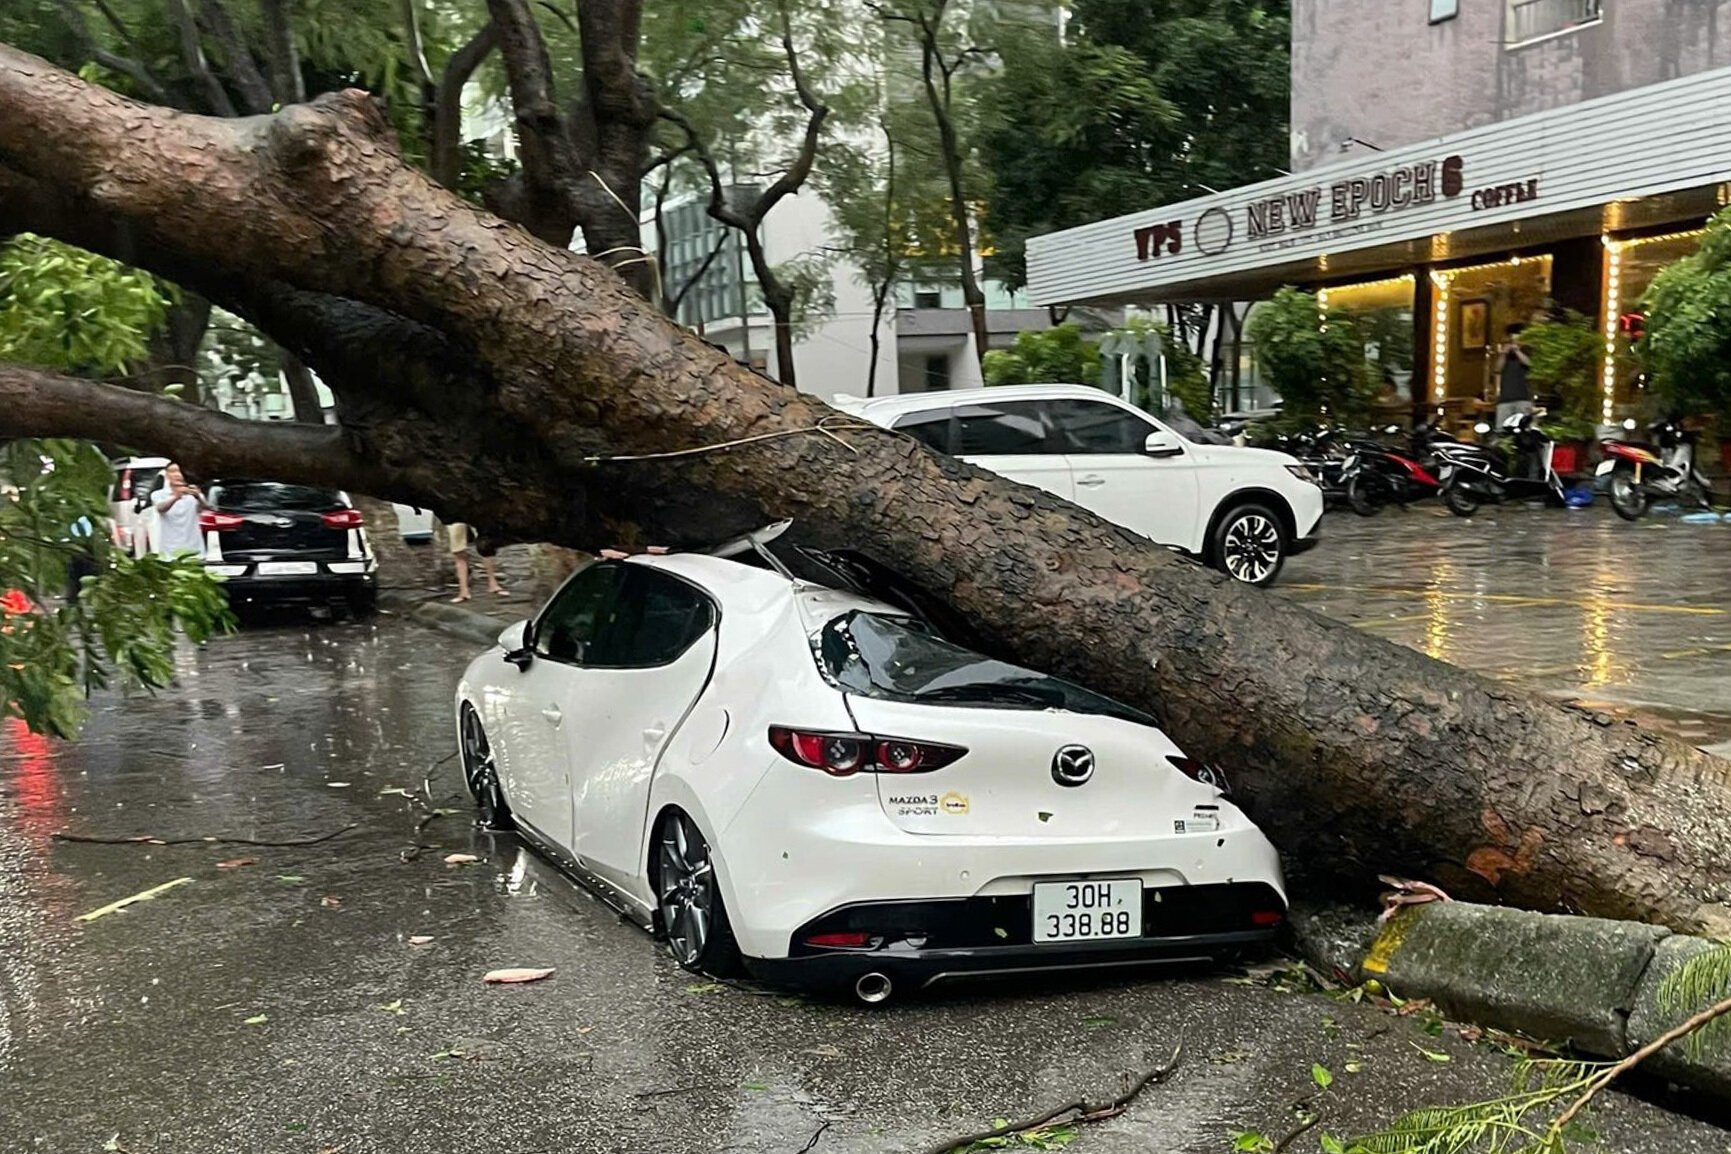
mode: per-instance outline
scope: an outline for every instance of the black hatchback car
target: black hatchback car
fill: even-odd
[[[210,485],[199,521],[206,540],[205,567],[224,579],[230,602],[235,608],[282,603],[343,603],[356,613],[370,612],[376,603],[377,565],[360,514],[345,494],[336,491],[270,481],[222,480]]]

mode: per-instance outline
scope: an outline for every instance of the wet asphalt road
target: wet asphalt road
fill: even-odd
[[[1731,523],[1687,523],[1673,511],[1630,523],[1619,520],[1602,499],[1590,509],[1568,510],[1522,505],[1483,508],[1473,519],[1457,519],[1437,505],[1387,510],[1371,519],[1334,511],[1325,516],[1322,545],[1290,561],[1278,586],[1280,593],[1316,610],[1444,660],[1550,695],[1625,714],[1731,756]]]
[[[742,1151],[795,1154],[828,1122],[815,1151],[909,1151],[1082,1095],[1102,1099],[1185,1043],[1181,1069],[1118,1117],[1084,1131],[1074,1150],[1219,1153],[1243,1126],[1284,1134],[1317,1061],[1337,1073],[1329,1127],[1345,1132],[1378,1126],[1407,1106],[1495,1095],[1507,1082],[1509,1057],[1364,1006],[1195,973],[946,994],[874,1011],[707,983],[672,966],[652,943],[510,841],[472,831],[465,811],[431,821],[420,856],[403,861],[423,812],[402,796],[453,750],[448,693],[470,647],[384,617],[374,624],[263,627],[183,653],[179,687],[154,698],[105,696],[81,741],[58,745],[0,725],[0,1151],[94,1152],[111,1140],[133,1153],[323,1152]],[[1613,1094],[1596,1116],[1608,1150],[1689,1153],[1731,1149],[1731,1135]],[[356,828],[314,847],[75,845],[51,840],[56,830],[107,836],[301,838]],[[554,977],[531,986],[483,987],[488,968],[555,965]],[[193,880],[122,911],[80,924],[76,916],[181,876]],[[431,779],[438,804],[463,807],[453,762],[444,762]],[[481,855],[474,866],[442,863],[455,850]]]

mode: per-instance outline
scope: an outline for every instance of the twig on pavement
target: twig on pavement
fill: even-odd
[[[1083,1098],[1052,1108],[1030,1118],[978,1133],[947,1139],[927,1149],[923,1154],[946,1154],[965,1149],[977,1143],[1033,1131],[1056,1124],[1094,1123],[1118,1116],[1150,1085],[1164,1082],[1178,1069],[1183,1048],[1181,1040],[1168,1062],[1146,1072],[1123,1094],[1107,1103],[1092,1106]]]
[[[271,848],[281,848],[310,846],[331,840],[359,827],[359,823],[351,823],[332,832],[307,838],[278,840],[258,839],[224,835],[177,838],[163,838],[150,835],[111,837],[70,833],[62,831],[53,833],[50,838],[57,841],[88,844],[131,845],[139,844],[161,846],[196,844],[227,844]]]
[[[799,1150],[796,1154],[808,1154],[817,1144],[823,1135],[831,1127],[831,1122],[825,1120]]]
[[[1304,1116],[1298,1125],[1290,1131],[1274,1145],[1272,1154],[1280,1154],[1284,1151],[1297,1139],[1318,1125],[1322,1120],[1323,1115],[1320,1109]]]

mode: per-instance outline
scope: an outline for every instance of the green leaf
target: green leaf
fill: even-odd
[[[1414,1047],[1429,1061],[1440,1064],[1450,1062],[1452,1059],[1450,1055],[1436,1051],[1430,1050],[1414,1044]]]
[[[1251,1130],[1231,1132],[1232,1150],[1244,1154],[1268,1154],[1274,1149],[1274,1142],[1263,1133]]]
[[[1103,1015],[1089,1016],[1083,1019],[1083,1024],[1088,1027],[1101,1027],[1113,1024],[1118,1020],[1115,1017]]]
[[[1325,1067],[1320,1064],[1313,1064],[1311,1074],[1314,1083],[1321,1089],[1326,1090],[1331,1086],[1334,1078],[1331,1072]]]
[[[690,984],[684,987],[684,993],[691,995],[705,995],[719,992],[723,988],[719,983],[708,982]]]
[[[1320,1135],[1319,1142],[1322,1154],[1347,1154],[1347,1149],[1342,1142],[1331,1135],[1325,1133]]]

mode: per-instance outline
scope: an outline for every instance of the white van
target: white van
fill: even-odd
[[[929,446],[1073,502],[1154,541],[1197,557],[1241,581],[1264,586],[1274,582],[1286,557],[1314,546],[1323,507],[1323,494],[1307,469],[1291,456],[1263,449],[1195,444],[1114,395],[1086,385],[1042,384],[900,395],[869,400],[839,396],[836,407],[881,426],[907,432]]]
[[[163,471],[170,462],[166,457],[130,457],[113,462],[115,477],[109,496],[110,505],[118,546],[136,557],[143,557],[153,550],[157,516],[149,498],[160,485]]]

